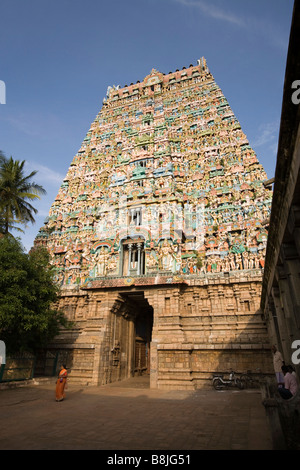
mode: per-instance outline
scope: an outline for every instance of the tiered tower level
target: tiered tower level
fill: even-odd
[[[74,341],[66,331],[55,347],[61,349],[67,342],[74,371],[78,361],[75,357],[83,343],[92,363],[83,375],[92,383],[104,383],[126,377],[138,369],[136,354],[144,354],[148,370],[152,369],[151,386],[195,387],[214,370],[251,367],[268,365],[268,343],[265,328],[260,322],[258,308],[267,237],[267,227],[273,191],[265,184],[267,177],[227,101],[202,58],[196,65],[168,74],[161,73],[154,69],[143,81],[123,87],[109,87],[101,110],[92,124],[63,181],[44,226],[40,229],[35,245],[45,244],[50,252],[57,280],[62,289],[61,304],[71,318],[77,320],[77,335]],[[125,340],[117,324],[125,321],[133,324]],[[146,336],[138,331],[138,324],[148,324],[150,319],[151,326]],[[96,359],[95,341],[106,359]],[[145,353],[137,353],[137,339],[144,344]],[[244,353],[259,349],[256,360]],[[214,360],[206,356],[211,349],[218,352]],[[89,328],[93,329],[93,340],[86,341]],[[236,350],[244,352],[243,358],[237,359]],[[148,320],[142,319],[142,311],[147,311]],[[220,353],[227,357],[222,362]]]

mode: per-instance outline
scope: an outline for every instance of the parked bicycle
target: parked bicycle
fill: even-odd
[[[261,370],[262,369],[256,369],[254,373],[250,370],[249,370],[245,373],[241,374],[240,379],[243,383],[244,384],[244,388],[259,388],[260,384],[265,377]]]
[[[244,389],[244,384],[239,377],[236,377],[236,375],[234,371],[230,371],[228,379],[224,378],[224,374],[216,375],[214,376],[212,380],[213,386],[216,390],[222,390],[231,387],[236,387],[240,389]]]

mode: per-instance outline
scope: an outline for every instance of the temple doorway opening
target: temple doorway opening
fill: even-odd
[[[153,309],[147,302],[147,306],[144,302],[145,309],[140,310],[135,323],[135,367],[134,371],[136,375],[150,374],[150,345],[152,337],[153,317]]]
[[[142,291],[132,293],[124,293],[119,296],[122,301],[119,311],[112,315],[112,342],[113,346],[111,350],[112,355],[111,368],[111,382],[127,379],[131,377],[144,376],[150,376],[150,346],[152,338],[153,316],[153,308],[149,304]]]

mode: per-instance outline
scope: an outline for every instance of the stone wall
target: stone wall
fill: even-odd
[[[300,198],[300,113],[299,100],[293,99],[294,90],[300,75],[299,35],[300,31],[300,7],[299,2],[295,2],[289,44],[283,93],[281,117],[273,199],[262,288],[261,307],[268,325],[271,342],[281,351],[286,364],[292,364],[292,356],[300,339]],[[298,359],[293,363],[299,378],[300,374],[300,366]]]
[[[262,320],[260,308],[261,271],[250,271],[242,275],[238,273],[227,276],[221,274],[195,278],[181,284],[171,285],[146,286],[142,287],[133,285],[125,289],[82,289],[65,291],[61,298],[61,307],[70,319],[75,321],[73,330],[64,330],[51,347],[69,349],[70,380],[93,384],[104,384],[124,379],[134,374],[134,359],[135,325],[136,319],[145,305],[153,309],[153,322],[150,357],[150,380],[152,388],[189,389],[201,388],[210,384],[209,380],[214,372],[228,372],[232,369],[240,373],[259,368],[265,373],[272,373],[272,362],[266,326]],[[142,295],[144,300],[143,306],[130,300],[130,296]]]

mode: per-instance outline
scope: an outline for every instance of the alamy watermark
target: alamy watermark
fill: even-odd
[[[300,80],[297,80],[293,81],[291,88],[296,90],[292,93],[292,98],[291,96],[292,102],[293,104],[298,105],[300,102]]]
[[[4,81],[0,80],[0,104],[6,104],[6,86]]]
[[[294,348],[295,350],[291,356],[291,360],[294,365],[299,365],[300,363],[300,340],[294,340],[291,346],[293,350]]]
[[[0,340],[0,367],[1,365],[1,364],[5,364],[6,362],[6,347],[4,341]]]
[[[126,196],[119,198],[119,205],[113,206],[107,204],[103,204],[97,213],[97,233],[100,239],[106,238],[115,239],[118,235],[122,240],[140,232],[141,236],[147,232],[151,240],[163,238],[170,238],[181,239],[183,231],[187,238],[186,245],[193,250],[200,250],[204,243],[205,227],[205,211],[204,204],[191,204],[187,202],[182,205],[176,202],[160,203],[154,203],[148,206],[140,205],[137,203],[133,206],[129,206]]]

